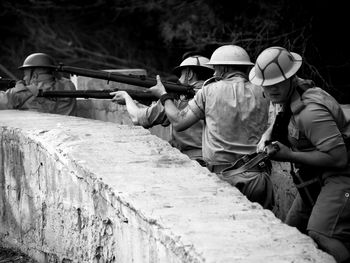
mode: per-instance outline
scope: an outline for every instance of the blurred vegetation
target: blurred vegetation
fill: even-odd
[[[30,53],[45,52],[51,55],[59,62],[72,66],[86,67],[96,69],[123,68],[144,68],[152,76],[157,73],[169,78],[172,68],[180,63],[185,52],[192,51],[204,54],[209,57],[216,48],[222,45],[231,43],[243,46],[249,53],[253,61],[265,47],[277,45],[285,47],[304,56],[304,65],[299,76],[314,79],[319,86],[331,92],[343,103],[347,102],[350,82],[347,78],[350,65],[349,42],[344,35],[347,17],[346,8],[335,1],[266,0],[140,0],[3,0],[0,3],[0,31],[1,35],[0,56],[0,76],[7,77],[11,75],[21,78],[21,73],[16,69]]]

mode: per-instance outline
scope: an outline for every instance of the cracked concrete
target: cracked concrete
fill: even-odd
[[[317,248],[311,238],[284,224],[270,210],[265,210],[258,204],[249,202],[238,190],[221,180],[165,142],[142,128],[81,118],[22,111],[0,111],[1,158],[0,167],[0,245],[16,247],[40,262],[319,262],[334,262],[333,258]]]

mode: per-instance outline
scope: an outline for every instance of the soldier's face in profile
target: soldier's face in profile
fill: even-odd
[[[26,85],[29,85],[30,84],[31,76],[31,69],[24,69],[24,75],[23,79]]]
[[[289,97],[292,83],[290,79],[287,79],[279,83],[269,86],[263,86],[264,92],[269,99],[274,103],[283,103],[287,101]]]

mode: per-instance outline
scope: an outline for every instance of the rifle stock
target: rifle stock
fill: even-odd
[[[107,80],[107,81],[111,81],[133,85],[142,87],[149,88],[157,84],[156,79],[143,76],[126,75],[118,73],[102,71],[103,70],[94,70],[82,68],[67,66],[60,64],[56,69],[56,71],[61,72],[67,73],[75,75]],[[170,82],[162,81],[163,84],[166,90],[169,92],[180,94],[183,94],[189,97],[194,97],[194,91],[192,86],[187,86],[174,83]]]

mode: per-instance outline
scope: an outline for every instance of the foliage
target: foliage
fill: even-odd
[[[295,0],[177,0],[59,0],[1,0],[0,5],[0,31],[2,35],[0,69],[5,69],[20,78],[17,68],[30,53],[39,52],[46,52],[68,65],[88,67],[96,69],[137,67],[144,68],[152,75],[159,73],[165,76],[169,76],[172,68],[180,63],[183,52],[195,50],[209,57],[218,46],[231,43],[240,45],[246,48],[253,61],[264,48],[275,45],[283,46],[302,55],[306,58],[301,74],[313,79],[323,88],[330,89],[336,84],[331,72],[332,66],[326,63],[333,59],[327,55],[317,31],[324,21],[319,18],[329,9],[327,3],[323,4],[319,2]],[[342,62],[344,68],[348,69],[348,58]],[[344,59],[341,50],[338,59]]]

